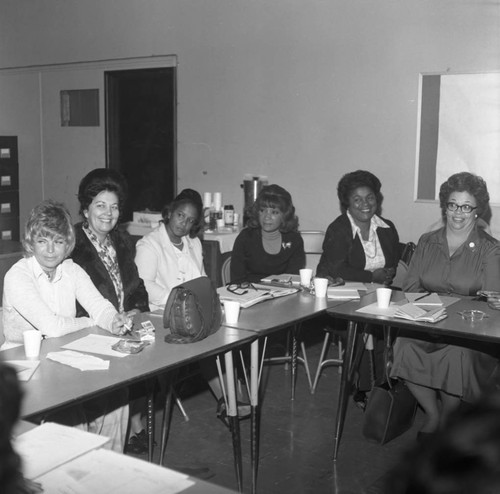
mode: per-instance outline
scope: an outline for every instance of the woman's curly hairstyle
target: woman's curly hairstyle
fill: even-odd
[[[117,195],[119,203],[119,211],[121,212],[127,196],[127,184],[125,179],[122,174],[115,170],[103,168],[99,168],[91,171],[80,181],[78,192],[78,198],[80,205],[79,213],[83,216],[85,211],[87,210],[94,199],[98,194],[104,191],[114,192]]]
[[[486,183],[483,178],[469,172],[460,172],[451,176],[441,185],[439,195],[440,205],[443,218],[446,218],[446,205],[449,200],[450,195],[454,192],[466,192],[470,194],[475,198],[477,207],[476,211],[475,211],[478,217],[482,217],[489,211],[489,201],[490,197],[488,192]]]
[[[49,238],[62,237],[66,242],[67,246],[66,253],[66,257],[70,255],[75,245],[75,235],[70,214],[66,207],[61,203],[51,200],[45,200],[33,208],[27,221],[25,227],[25,233],[22,242],[26,257],[30,257],[34,255],[34,245],[37,238],[41,236]]]
[[[342,212],[345,213],[349,207],[349,198],[354,190],[360,187],[366,187],[373,191],[377,200],[377,214],[378,214],[382,203],[383,197],[380,191],[381,187],[381,182],[375,175],[368,171],[362,170],[359,170],[345,174],[340,180],[337,187],[337,192]]]
[[[271,184],[262,188],[257,198],[252,207],[250,217],[248,221],[248,227],[253,228],[260,228],[259,213],[262,208],[276,208],[280,210],[283,216],[283,220],[280,229],[281,232],[285,233],[294,231],[298,231],[299,222],[297,218],[290,193],[280,186],[275,184]]]
[[[196,209],[197,217],[190,230],[189,235],[191,238],[195,238],[199,233],[203,226],[203,203],[200,194],[196,191],[192,189],[184,189],[176,196],[172,202],[163,208],[162,213],[162,221],[165,225],[168,224],[169,216],[175,212],[176,210],[185,205],[191,205]]]

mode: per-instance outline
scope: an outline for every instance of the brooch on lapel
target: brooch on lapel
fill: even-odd
[[[283,242],[282,244],[282,248],[284,249],[291,248],[292,244],[292,242]]]
[[[470,242],[468,245],[468,246],[474,253],[476,246],[474,242]]]

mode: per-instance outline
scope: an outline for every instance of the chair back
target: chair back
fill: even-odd
[[[410,261],[416,247],[413,242],[409,242],[406,244],[400,244],[401,254],[399,262],[396,270],[396,274],[393,280],[392,286],[394,287],[401,288],[407,273]]]
[[[222,286],[224,286],[231,282],[231,275],[230,271],[231,265],[231,252],[227,252],[223,254],[222,255],[221,278],[222,282]]]
[[[306,256],[306,267],[311,269],[315,272],[320,259],[321,255],[323,251],[323,243],[325,235],[325,231],[313,230],[304,230],[300,232],[304,242],[304,248]]]

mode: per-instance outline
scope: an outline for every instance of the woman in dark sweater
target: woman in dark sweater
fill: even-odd
[[[236,240],[233,248],[231,260],[231,281],[236,282],[247,281],[256,282],[269,275],[288,273],[293,274],[298,274],[300,269],[305,266],[305,256],[303,240],[298,230],[298,221],[292,201],[291,195],[283,188],[274,184],[263,187],[254,204],[247,227],[241,231]]]
[[[85,270],[100,293],[115,306],[120,313],[128,313],[131,317],[134,313],[149,311],[148,295],[134,261],[135,247],[129,234],[116,229],[121,210],[126,198],[126,184],[122,175],[114,170],[106,169],[94,169],[85,176],[80,183],[78,193],[80,205],[80,213],[85,220],[75,226],[76,243],[71,258]],[[147,451],[147,436],[142,424],[140,411],[145,405],[141,400],[132,400],[131,405],[133,409],[130,419],[130,440],[126,450],[139,454]],[[87,315],[82,307],[77,306],[77,316]],[[135,386],[132,394],[142,394],[141,386]]]
[[[339,277],[349,281],[390,285],[395,275],[399,259],[399,239],[397,231],[393,223],[379,216],[382,201],[381,184],[378,178],[368,171],[359,170],[343,176],[339,182],[337,190],[342,212],[328,227],[323,245],[323,252],[318,266],[316,276],[334,279]],[[357,391],[353,397],[362,409],[366,404],[366,391],[371,388],[371,381],[369,361],[365,355],[361,361]],[[384,380],[383,363],[383,342],[380,338],[380,328],[370,326],[367,330],[375,339],[375,369],[377,382]]]

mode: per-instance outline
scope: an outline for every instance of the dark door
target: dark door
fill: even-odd
[[[129,188],[128,200],[122,216],[123,221],[131,221],[133,211],[159,211],[174,198],[176,189],[176,67],[162,68],[115,71],[105,71],[106,126],[106,144],[107,166],[120,171],[127,180]]]

